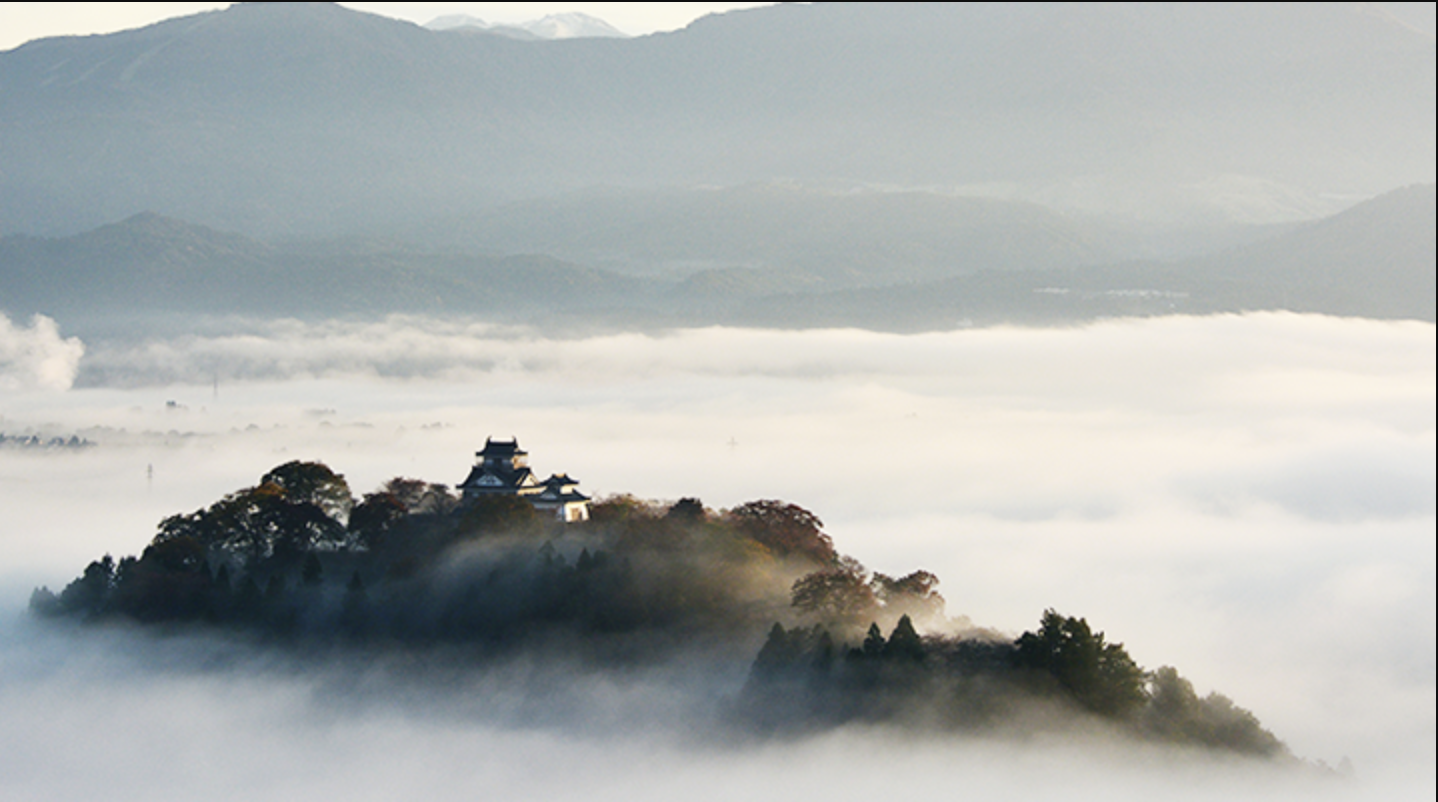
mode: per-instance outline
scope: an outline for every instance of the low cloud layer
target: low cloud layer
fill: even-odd
[[[78,433],[97,445],[65,454],[0,449],[0,496],[9,520],[0,547],[4,594],[19,608],[32,585],[64,583],[100,553],[138,553],[162,516],[201,508],[288,459],[322,459],[363,493],[396,474],[457,484],[486,436],[518,436],[539,472],[569,471],[588,493],[632,492],[651,499],[698,495],[712,507],[780,497],[818,512],[840,549],[889,574],[921,567],[938,574],[951,612],[1010,633],[1033,627],[1045,606],[1086,617],[1147,667],[1174,664],[1204,693],[1217,689],[1253,711],[1301,756],[1356,763],[1358,781],[1337,797],[1431,796],[1435,685],[1434,327],[1277,314],[1108,322],[1072,331],[1001,329],[907,336],[866,333],[706,330],[562,340],[484,326],[397,319],[377,324],[278,324],[239,335],[159,340],[143,345],[91,344],[70,392],[7,396],[0,410],[4,430]],[[307,730],[309,680],[290,678],[263,690],[183,673],[213,725],[186,724],[178,708],[147,706],[169,680],[128,668],[105,693],[124,695],[150,731],[181,742],[194,735],[196,760],[218,761],[220,734],[256,694],[254,730],[242,728],[234,783],[254,789],[268,754],[285,766],[270,789],[355,789],[333,773],[311,773],[249,732],[278,731],[316,761],[376,754],[403,732],[416,749],[391,749],[393,775],[357,763],[356,776],[471,789],[487,780],[519,797],[574,795],[559,780],[508,769],[545,753],[611,796],[645,787],[625,765],[645,768],[658,789],[691,784],[754,794],[753,788],[826,788],[835,796],[882,785],[894,765],[913,769],[935,793],[968,780],[998,790],[1001,775],[1032,778],[1035,794],[1068,752],[1017,750],[985,771],[984,744],[894,745],[861,733],[755,751],[690,753],[636,738],[611,746],[565,724],[513,734],[493,710],[439,726],[413,713],[347,715]],[[8,720],[58,739],[86,718],[65,677],[114,668],[96,652],[76,652],[45,670],[11,671],[29,647],[7,645],[5,699],[55,698],[54,713],[30,705]],[[1114,784],[1151,797],[1223,798],[1225,786],[1172,784],[1129,764],[1116,775],[1082,774],[1092,790]],[[485,751],[505,759],[461,765],[427,756]],[[1263,785],[1278,798],[1301,795],[1287,786]],[[140,781],[117,757],[109,769]],[[213,742],[184,729],[212,726]]]

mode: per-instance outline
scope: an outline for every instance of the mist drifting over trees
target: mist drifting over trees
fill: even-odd
[[[395,477],[356,503],[344,478],[322,463],[291,461],[264,473],[259,482],[194,513],[169,516],[141,556],[95,560],[59,593],[37,587],[28,607],[44,619],[78,619],[94,626],[125,621],[251,635],[303,652],[323,648],[426,651],[447,646],[482,664],[520,654],[600,666],[652,665],[679,659],[739,663],[766,621],[775,621],[723,723],[764,732],[806,732],[858,721],[975,732],[1044,727],[1024,718],[1029,708],[1048,707],[1061,722],[1092,715],[1131,735],[1266,758],[1291,758],[1288,748],[1246,711],[1217,693],[1201,699],[1172,667],[1147,672],[1085,621],[1046,610],[1039,627],[1013,641],[946,616],[937,576],[921,569],[898,578],[867,570],[855,557],[839,554],[817,515],[792,503],[759,499],[716,513],[691,496],[663,507],[621,494],[593,504],[584,522],[554,521],[519,494],[460,499],[445,486]]]

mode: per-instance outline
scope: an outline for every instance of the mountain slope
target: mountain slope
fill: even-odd
[[[145,315],[239,314],[267,318],[290,316],[312,318],[355,314],[373,316],[393,313],[484,314],[498,319],[521,320],[532,313],[599,308],[622,300],[643,300],[640,282],[542,256],[493,257],[432,254],[352,243],[336,242],[279,247],[148,213],[72,237],[53,239],[18,236],[0,238],[0,310],[18,317],[40,312],[85,326],[87,320],[134,328]]]
[[[0,239],[0,299],[9,315],[51,314],[77,329],[99,320],[134,329],[143,315],[243,314],[256,317],[415,314],[451,315],[576,329],[598,326],[628,330],[714,324],[801,327],[851,326],[910,331],[997,324],[1064,325],[1103,317],[1283,310],[1394,319],[1435,320],[1435,188],[1427,184],[1395,190],[1337,215],[1264,241],[1191,261],[976,270],[931,281],[910,281],[840,290],[790,268],[737,267],[704,269],[680,280],[627,277],[538,255],[488,256],[431,253],[362,242],[325,242],[278,246],[146,214],[63,240],[15,236]]]
[[[980,273],[906,285],[815,294],[775,293],[723,309],[721,319],[735,324],[791,327],[856,326],[890,330],[915,331],[1000,324],[1050,325],[1075,323],[1105,317],[1281,310],[1384,319],[1438,320],[1438,294],[1435,290],[1436,192],[1432,184],[1409,186],[1369,200],[1339,214],[1268,240],[1202,258],[1173,263],[1147,262],[1057,270]]]
[[[818,287],[925,280],[982,270],[1027,270],[1100,263],[1113,259],[1107,231],[1034,204],[917,192],[833,192],[782,184],[752,184],[720,189],[588,192],[506,206],[456,225],[468,246],[513,253],[540,252],[587,264],[604,264],[625,272],[671,276],[738,268],[788,273]]]
[[[724,185],[780,179],[905,187],[1000,186],[1011,197],[1044,197],[1062,205],[1164,217],[1220,213],[1210,181],[1228,177],[1320,202],[1326,193],[1363,194],[1431,177],[1434,167],[1434,50],[1432,40],[1393,20],[1333,4],[1036,4],[826,4],[765,7],[703,18],[681,31],[644,37],[526,42],[434,30],[320,3],[246,4],[106,36],[46,39],[0,54],[0,233],[72,233],[146,209],[252,235],[406,232],[434,218],[477,214],[500,202],[601,184],[630,187]]]

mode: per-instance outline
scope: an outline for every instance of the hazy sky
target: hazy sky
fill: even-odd
[[[680,28],[699,16],[733,8],[767,5],[763,3],[517,3],[342,3],[347,7],[423,24],[439,16],[460,13],[476,16],[488,22],[523,22],[554,13],[577,11],[601,18],[622,31],[635,35]],[[0,3],[0,50],[10,49],[32,39],[49,36],[105,33],[142,26],[165,19],[228,6],[230,3]]]

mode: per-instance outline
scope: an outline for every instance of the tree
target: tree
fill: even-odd
[[[821,565],[833,565],[838,561],[838,555],[829,536],[821,531],[823,522],[813,513],[799,506],[775,500],[759,500],[746,503],[729,511],[728,516],[742,532],[780,557],[803,557]]]
[[[502,534],[536,534],[542,529],[542,519],[531,503],[516,495],[494,495],[479,498],[466,508],[461,517],[461,531],[485,535]]]
[[[799,658],[801,649],[797,636],[800,632],[788,633],[777,621],[772,627],[751,668],[752,673],[757,676],[770,676],[791,668]]]
[[[217,589],[221,589],[224,593],[229,593],[232,588],[232,583],[229,568],[227,564],[222,563],[216,571],[214,578],[214,584]]]
[[[945,601],[935,590],[940,581],[937,576],[928,571],[918,570],[897,580],[881,573],[875,573],[870,582],[876,597],[887,610],[917,617],[922,621],[943,616]]]
[[[282,561],[288,561],[317,550],[330,551],[345,548],[350,545],[343,523],[327,514],[317,505],[308,502],[294,503],[282,498],[277,501],[269,501],[265,506],[260,522],[269,538],[271,554]],[[265,491],[274,486],[268,483],[260,486],[259,491]]]
[[[575,569],[580,573],[586,573],[593,570],[596,562],[587,547],[583,547],[576,560]]]
[[[267,580],[263,596],[265,603],[271,605],[277,604],[285,598],[287,591],[287,584],[282,574],[277,572],[271,574]]]
[[[636,519],[649,519],[655,517],[655,511],[650,505],[630,494],[615,494],[591,503],[589,520],[596,524],[608,524],[625,522]]]
[[[916,662],[922,661],[925,656],[923,644],[909,616],[904,614],[899,620],[884,647],[883,656]]]
[[[158,543],[153,543],[145,549],[141,556],[141,562],[159,566],[163,570],[173,573],[183,573],[196,571],[206,567],[205,558],[205,550],[202,544],[191,538],[174,538]]]
[[[343,524],[353,505],[350,489],[343,476],[335,473],[321,462],[291,461],[272,469],[260,478],[260,485],[272,484],[281,489],[286,500],[293,504],[313,504],[327,516]]]
[[[879,657],[883,655],[886,643],[878,626],[877,623],[871,623],[861,648],[861,652],[863,656],[872,658]]]
[[[808,574],[795,581],[791,588],[791,605],[805,612],[827,620],[849,622],[861,620],[872,615],[878,607],[873,591],[861,574],[851,570],[827,569]]]
[[[836,650],[833,639],[827,629],[821,629],[813,651],[813,668],[822,675],[827,673],[833,664]]]
[[[246,575],[241,581],[235,595],[234,616],[241,621],[251,621],[258,618],[263,607],[264,597],[253,575]]]
[[[366,495],[361,502],[352,509],[347,524],[347,530],[355,544],[362,547],[373,547],[383,534],[407,514],[406,505],[392,492],[377,492]]]
[[[171,516],[162,521],[152,546],[180,538],[192,539],[206,549],[217,549],[251,562],[271,557],[278,548],[287,558],[314,549],[336,549],[346,544],[345,528],[314,503],[290,501],[284,488],[272,481],[228,495],[208,508],[186,515]]]
[[[28,607],[32,614],[43,616],[57,616],[69,612],[61,607],[58,596],[46,586],[35,587],[32,592]]]
[[[125,558],[115,569],[114,608],[141,621],[182,620],[198,618],[209,609],[213,582],[205,557],[205,547],[194,538],[181,536],[153,543],[146,548],[139,559]]]
[[[107,554],[101,559],[90,563],[81,576],[65,587],[59,597],[57,610],[65,612],[81,612],[87,614],[99,613],[108,601],[115,582],[115,564],[113,558]]]
[[[223,620],[233,615],[235,599],[232,578],[227,564],[221,563],[215,572],[210,584],[209,615],[212,620]]]
[[[351,636],[356,636],[362,634],[366,628],[369,608],[366,588],[358,570],[355,570],[346,586],[346,591],[340,614],[340,626],[343,632]]]
[[[695,523],[702,522],[707,518],[707,513],[702,503],[698,498],[686,497],[679,500],[669,507],[665,514],[665,519],[683,523]]]
[[[304,586],[309,587],[317,587],[323,583],[323,574],[322,567],[317,556],[312,551],[306,555],[301,574],[301,581]]]
[[[379,492],[392,495],[408,514],[442,514],[450,512],[457,506],[458,501],[446,485],[429,483],[422,480],[399,477],[387,481],[381,488]]]
[[[1093,633],[1084,619],[1061,616],[1051,608],[1044,613],[1038,633],[1026,632],[1015,642],[1015,661],[1020,666],[1047,672],[1082,705],[1102,715],[1117,717],[1129,715],[1143,705],[1148,698],[1145,689],[1146,673],[1135,664],[1120,644],[1105,643],[1103,632]]]
[[[1251,712],[1235,705],[1226,697],[1213,692],[1200,700],[1189,681],[1180,676],[1174,668],[1165,666],[1152,673],[1149,688],[1150,700],[1143,714],[1143,726],[1152,734],[1169,741],[1198,743],[1205,746],[1225,748],[1241,753],[1269,756],[1285,753],[1288,749],[1277,737],[1263,727]]]

